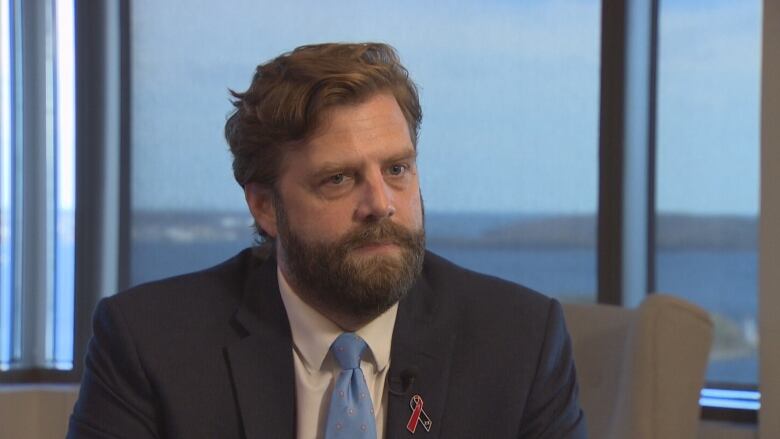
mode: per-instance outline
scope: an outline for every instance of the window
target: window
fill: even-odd
[[[707,378],[710,383],[755,386],[758,381],[757,276],[757,230],[759,207],[759,148],[761,2],[757,0],[741,2],[715,2],[703,3],[663,0],[661,4],[658,90],[656,254],[657,290],[679,295],[709,310],[715,322],[715,337]]]
[[[75,260],[75,84],[75,55],[74,2],[65,0],[57,0],[53,3],[54,11],[54,51],[53,58],[54,82],[53,86],[55,106],[54,113],[54,180],[55,228],[55,271],[53,309],[53,353],[50,363],[57,369],[69,369],[73,367]]]
[[[66,1],[34,1],[24,2],[5,0],[0,3],[0,66],[1,70],[0,91],[0,206],[2,216],[0,266],[0,370],[37,368],[71,369],[73,360],[74,244],[74,96],[73,3]]]

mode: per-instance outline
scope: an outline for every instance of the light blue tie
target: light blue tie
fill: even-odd
[[[342,333],[333,343],[330,349],[342,370],[339,374],[334,386],[325,429],[325,439],[369,438],[373,439],[377,438],[373,406],[363,373],[360,367],[361,356],[367,345],[365,341],[354,333]]]

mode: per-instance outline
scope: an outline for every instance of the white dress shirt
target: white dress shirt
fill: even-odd
[[[322,439],[333,385],[341,369],[330,352],[330,347],[334,340],[344,331],[313,308],[301,300],[288,283],[281,271],[277,268],[280,292],[289,320],[292,333],[296,391],[297,439]],[[368,347],[360,366],[365,378],[371,397],[376,419],[377,438],[383,438],[387,407],[387,392],[386,379],[389,368],[391,342],[397,311],[397,304],[355,332],[366,341]]]

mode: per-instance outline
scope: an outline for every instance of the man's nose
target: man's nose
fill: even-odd
[[[376,221],[393,216],[395,212],[395,207],[393,203],[393,195],[392,188],[389,187],[381,172],[376,172],[366,176],[360,196],[361,197],[356,211],[357,219],[361,221]]]

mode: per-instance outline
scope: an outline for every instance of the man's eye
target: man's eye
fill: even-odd
[[[396,165],[392,165],[389,169],[389,174],[397,176],[402,175],[406,172],[408,168],[406,165],[400,164],[394,164]]]
[[[326,179],[326,183],[337,185],[341,184],[345,181],[346,177],[343,173],[338,173],[340,174],[335,174],[331,176],[330,176]]]

